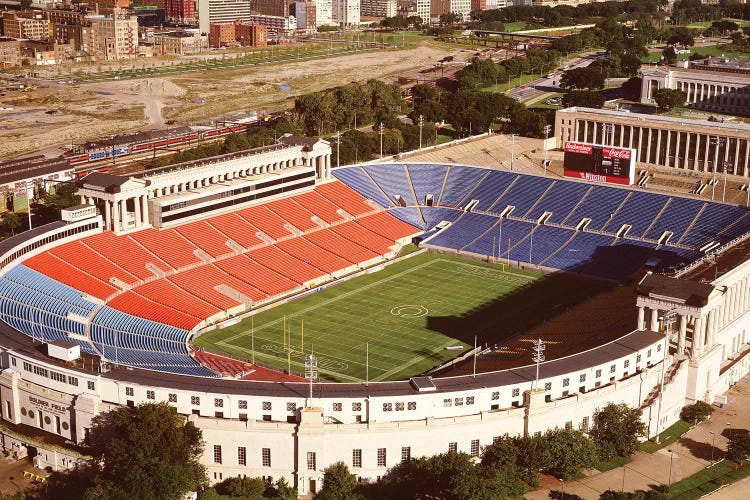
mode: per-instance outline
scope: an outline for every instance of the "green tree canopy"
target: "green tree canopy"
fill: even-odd
[[[728,445],[727,452],[727,458],[736,462],[739,463],[750,456],[750,432],[737,430],[731,433]]]
[[[556,476],[566,480],[572,479],[581,469],[592,467],[598,458],[596,444],[581,432],[576,430],[556,429],[545,434],[547,446],[548,460],[546,470]]]
[[[563,73],[560,82],[561,88],[578,89],[602,89],[604,86],[604,76],[602,70],[596,67],[583,67],[581,68],[574,68]]]
[[[682,90],[664,88],[659,90],[654,94],[654,99],[657,105],[661,108],[668,110],[681,106],[685,103],[687,96]]]
[[[94,467],[99,470],[86,493],[87,498],[162,500],[170,499],[179,500],[188,492],[196,490],[207,483],[205,468],[198,462],[203,449],[202,433],[192,422],[188,422],[171,406],[166,403],[153,404],[142,404],[135,407],[121,407],[95,417],[88,441],[90,454],[94,457]]]
[[[13,235],[15,234],[15,230],[21,225],[20,217],[16,213],[12,212],[6,212],[2,214],[0,220],[0,224],[4,229],[8,231]]]
[[[570,107],[577,106],[595,108],[602,108],[604,104],[604,98],[601,92],[597,91],[579,90],[574,90],[565,94],[562,99],[562,102],[565,107]]]
[[[592,427],[589,434],[600,446],[601,459],[609,460],[617,456],[628,457],[636,451],[638,446],[638,438],[646,435],[646,426],[641,420],[641,411],[624,404],[609,403],[594,414]]]
[[[331,465],[324,470],[323,486],[317,498],[321,500],[348,500],[356,498],[355,491],[359,485],[356,476],[351,473],[347,465],[343,462],[339,461]]]

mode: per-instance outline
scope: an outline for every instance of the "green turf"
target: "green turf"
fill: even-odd
[[[290,359],[292,372],[301,373],[304,369],[302,350],[302,323],[304,319],[304,354],[314,351],[318,357],[320,374],[323,378],[339,381],[358,381],[366,379],[366,346],[369,342],[369,381],[397,380],[422,373],[468,350],[474,334],[486,330],[488,317],[481,310],[494,310],[495,305],[520,291],[539,278],[538,274],[516,270],[503,270],[500,266],[432,253],[422,253],[391,265],[382,270],[352,279],[335,286],[259,313],[252,320],[252,336],[250,318],[228,328],[207,333],[198,338],[194,344],[252,359],[252,338],[254,336],[255,360],[285,369]],[[290,357],[284,349],[284,322],[294,347]],[[464,351],[446,350],[446,346],[464,346]]]

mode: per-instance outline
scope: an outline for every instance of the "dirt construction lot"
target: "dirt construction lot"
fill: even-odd
[[[413,49],[371,52],[314,60],[181,74],[168,77],[73,85],[65,83],[44,84],[29,91],[5,89],[0,93],[0,124],[0,158],[38,151],[52,155],[59,154],[66,145],[137,128],[160,127],[168,120],[175,120],[179,124],[191,124],[231,112],[274,111],[290,105],[289,101],[298,95],[372,78],[388,80],[415,68],[432,67],[444,56],[455,53],[456,57],[468,58],[471,53],[448,47],[421,46]],[[0,80],[0,86],[14,87],[13,82]]]

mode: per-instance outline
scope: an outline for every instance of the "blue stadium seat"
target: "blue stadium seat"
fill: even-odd
[[[425,196],[429,194],[433,195],[436,204],[440,196],[448,169],[447,165],[432,164],[426,165],[418,164],[408,165],[409,175],[417,197],[417,202],[422,205],[425,201]]]

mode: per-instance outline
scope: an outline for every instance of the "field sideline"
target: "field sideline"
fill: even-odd
[[[503,271],[500,266],[432,253],[423,253],[389,266],[379,271],[352,279],[335,286],[270,309],[227,328],[206,333],[194,341],[196,346],[209,348],[252,359],[253,351],[257,361],[303,373],[305,356],[313,351],[318,356],[320,377],[337,381],[363,381],[367,378],[366,358],[369,350],[369,381],[399,380],[424,372],[466,351],[474,332],[485,330],[487,325],[479,324],[474,311],[493,303],[538,280],[539,274],[514,269]],[[463,346],[465,351],[445,349],[449,346]],[[304,355],[302,343],[302,323],[304,322]]]

